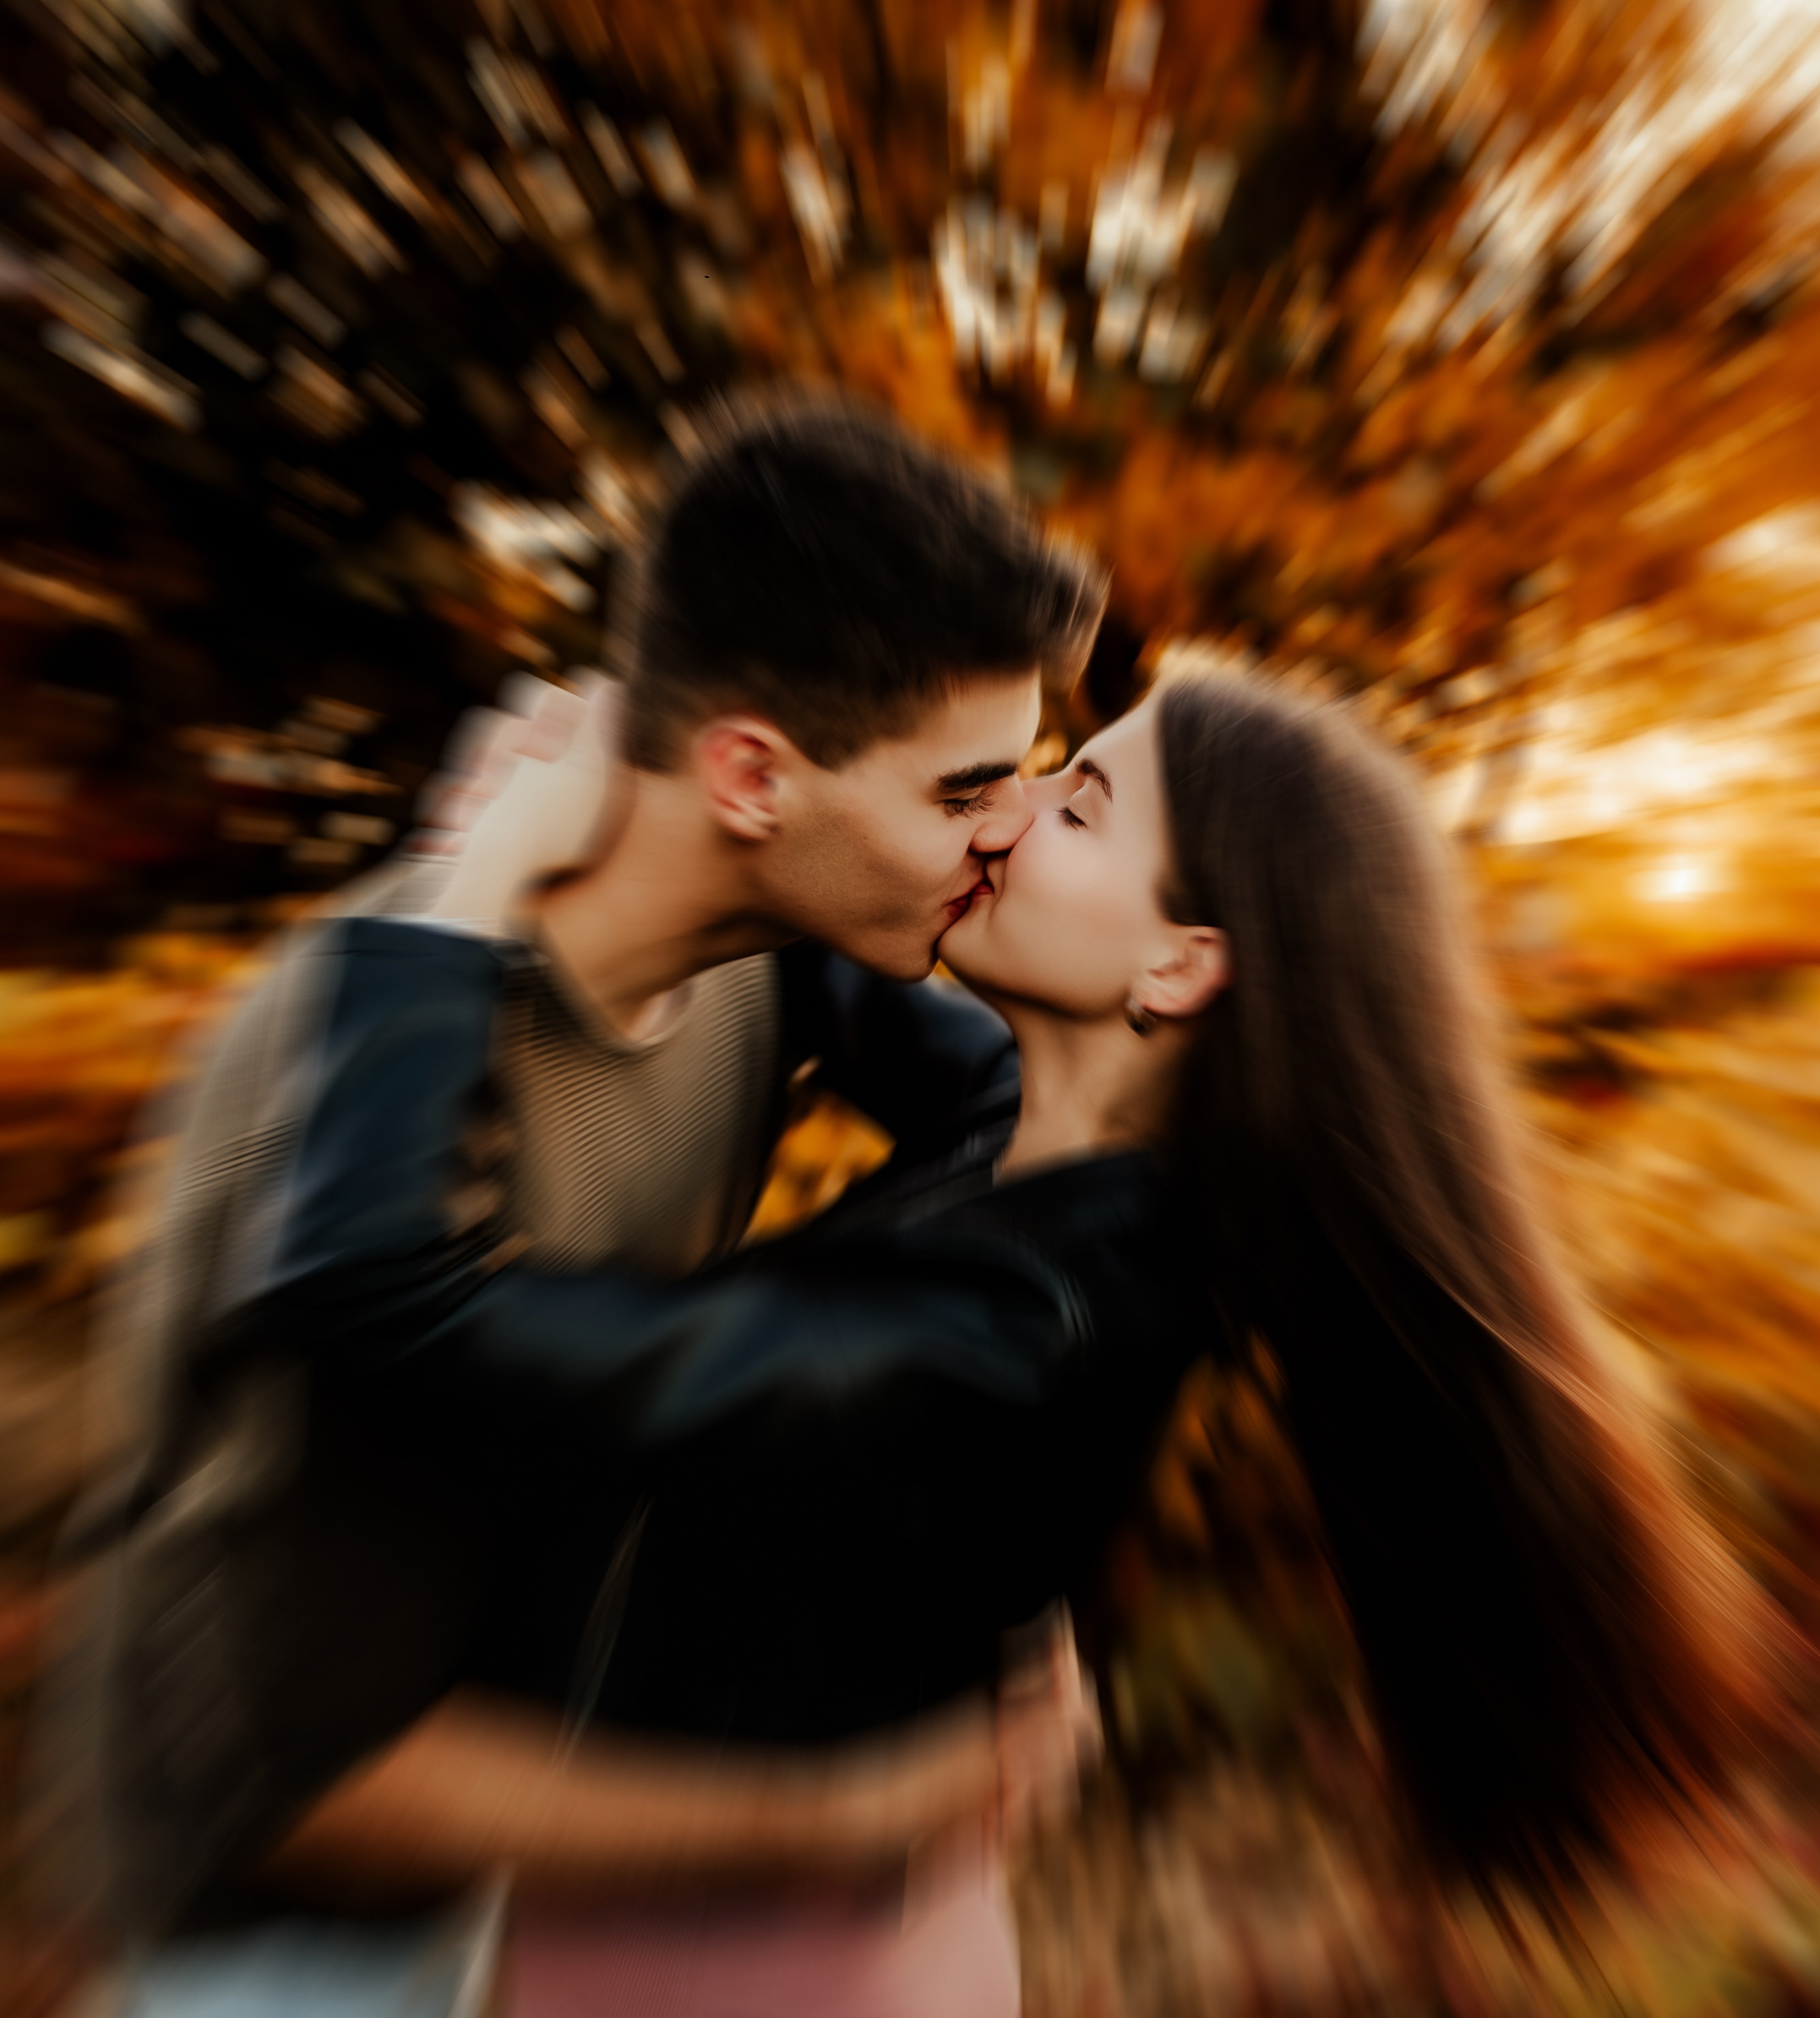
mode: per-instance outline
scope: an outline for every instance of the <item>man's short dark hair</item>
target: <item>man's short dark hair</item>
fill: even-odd
[[[727,418],[686,468],[653,528],[640,571],[632,629],[628,731],[632,760],[649,769],[671,768],[693,727],[721,711],[747,709],[772,721],[816,763],[837,768],[880,739],[906,732],[956,676],[1042,671],[1051,679],[1072,680],[1088,652],[1105,597],[1104,573],[1081,553],[1045,535],[1012,497],[946,455],[918,442],[885,414],[842,399],[801,399]]]

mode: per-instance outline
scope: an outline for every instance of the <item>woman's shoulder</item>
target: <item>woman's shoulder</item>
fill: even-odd
[[[922,1283],[952,1291],[968,1285],[980,1296],[1044,1299],[1076,1336],[1113,1329],[1123,1332],[1203,1293],[1196,1282],[1195,1242],[1155,1160],[1142,1152],[1074,1159],[998,1181],[995,1166],[1010,1134],[1009,1121],[984,1130],[940,1159],[884,1169],[798,1238],[811,1267],[875,1281]]]

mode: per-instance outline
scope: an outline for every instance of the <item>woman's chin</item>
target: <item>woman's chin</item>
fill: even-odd
[[[935,948],[940,961],[957,978],[964,981],[972,979],[979,949],[979,935],[977,928],[979,906],[977,902],[943,932]]]
[[[971,992],[994,1003],[1007,992],[1007,977],[1000,970],[1003,964],[993,957],[993,949],[977,928],[968,932],[958,927],[952,930],[936,949],[946,971]]]

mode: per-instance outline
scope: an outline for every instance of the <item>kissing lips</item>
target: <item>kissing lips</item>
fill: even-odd
[[[948,924],[951,926],[964,916],[976,899],[996,894],[989,877],[983,874],[971,889],[961,897],[950,901],[943,907]]]

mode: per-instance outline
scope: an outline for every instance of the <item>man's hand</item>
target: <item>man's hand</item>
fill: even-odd
[[[458,1690],[321,1795],[262,1868],[265,1879],[293,1896],[339,1909],[421,1900],[474,1884],[501,1866],[512,1867],[523,1897],[592,1900],[718,1884],[867,1883],[903,1868],[924,1845],[990,1839],[999,1781],[990,1703],[979,1692],[897,1728],[835,1745],[787,1752],[649,1741],[595,1727],[577,1746],[566,1744],[553,1713],[535,1705]]]
[[[1077,1806],[1081,1776],[1098,1764],[1104,1743],[1091,1676],[1078,1658],[1068,1609],[1058,1604],[1047,1615],[1035,1648],[1011,1663],[1000,1683],[992,1725],[996,1797],[980,1806],[957,1799],[948,1819],[939,1821],[913,1845],[906,1872],[906,1924],[944,1899],[966,1875],[990,1872],[994,1849],[1015,1845],[1037,1822],[1065,1817]]]
[[[532,889],[552,876],[588,866],[608,852],[631,808],[631,779],[619,755],[623,687],[601,674],[581,674],[576,693],[526,677],[508,683],[500,708],[476,711],[465,718],[450,744],[443,772],[426,794],[429,808],[418,852],[454,857],[453,868],[429,916],[501,930]]]
[[[999,1773],[999,1822],[1002,1835],[1013,1839],[1033,1821],[1069,1812],[1077,1804],[1081,1773],[1097,1764],[1103,1750],[1103,1737],[1092,1678],[1078,1656],[1068,1609],[1060,1606],[1050,1615],[1044,1641],[1034,1653],[1008,1671],[999,1687],[996,1730]]]

